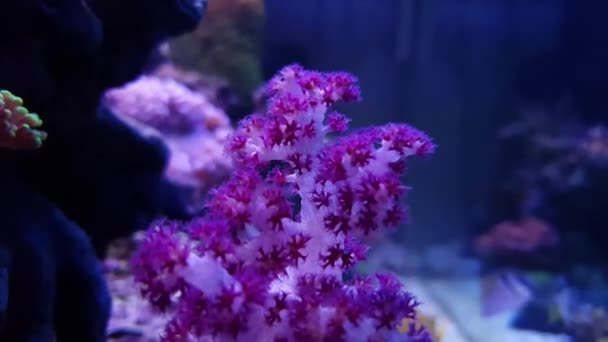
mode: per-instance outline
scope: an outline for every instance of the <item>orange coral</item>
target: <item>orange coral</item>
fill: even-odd
[[[549,224],[540,219],[533,217],[528,217],[518,221],[504,221],[497,224],[487,233],[476,239],[475,246],[477,251],[483,253],[524,253],[533,252],[541,248],[554,246],[558,244],[559,239],[557,234]]]
[[[35,129],[42,125],[42,120],[35,114],[28,111],[23,105],[23,100],[6,90],[0,90],[0,148],[16,150],[29,150],[39,148],[46,137],[46,133]]]

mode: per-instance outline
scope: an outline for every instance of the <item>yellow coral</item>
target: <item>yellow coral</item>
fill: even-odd
[[[444,333],[444,328],[437,318],[418,313],[416,319],[411,319],[407,318],[403,319],[402,323],[398,328],[399,332],[404,333],[408,332],[410,323],[416,324],[416,328],[423,327],[433,336],[434,341],[439,342],[442,340]]]
[[[0,90],[0,148],[16,150],[29,150],[38,148],[46,138],[46,133],[35,129],[42,125],[42,120],[34,113],[30,113],[23,105],[23,100],[6,90]]]

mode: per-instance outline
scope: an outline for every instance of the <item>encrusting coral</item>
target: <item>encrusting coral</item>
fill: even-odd
[[[346,132],[349,121],[343,114],[326,112],[337,101],[354,101],[360,98],[355,77],[345,73],[318,73],[293,65],[285,68],[268,84],[269,104],[266,113],[252,115],[243,120],[225,146],[236,168],[229,180],[212,191],[205,215],[187,223],[160,221],[150,227],[132,260],[135,278],[145,298],[158,310],[171,318],[162,335],[164,341],[208,340],[225,341],[431,341],[433,336],[423,327],[413,323],[402,333],[398,328],[405,318],[415,319],[418,303],[394,275],[360,276],[353,274],[353,266],[365,258],[368,248],[365,237],[370,234],[398,228],[405,218],[405,209],[401,201],[407,189],[401,182],[407,156],[427,156],[435,150],[431,139],[413,127],[403,124],[390,124],[358,131],[327,141],[327,134]]]
[[[143,76],[121,87],[109,90],[105,95],[105,102],[118,112],[121,116],[133,119],[166,134],[177,135],[183,135],[199,128],[213,130],[219,127],[229,126],[229,118],[220,110],[211,104],[204,96],[189,89],[175,81],[152,76]]]
[[[105,93],[104,102],[123,120],[143,134],[161,138],[169,148],[170,156],[166,173],[169,179],[177,183],[192,187],[203,192],[227,176],[232,166],[230,160],[224,156],[224,142],[233,130],[228,117],[223,111],[212,104],[203,93],[194,91],[171,79],[153,76],[143,76],[121,87],[112,89]]]

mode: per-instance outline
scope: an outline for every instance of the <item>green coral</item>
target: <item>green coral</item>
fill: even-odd
[[[206,18],[196,31],[188,35],[173,40],[169,43],[171,57],[176,64],[209,75],[222,77],[228,81],[241,102],[249,106],[252,102],[252,93],[264,82],[260,62],[260,42],[262,34],[264,18],[263,1],[259,0],[223,0],[210,2]]]
[[[44,132],[36,129],[44,123],[37,114],[29,112],[23,105],[23,100],[7,90],[0,90],[0,148],[19,150],[26,150],[39,148],[48,135]]]

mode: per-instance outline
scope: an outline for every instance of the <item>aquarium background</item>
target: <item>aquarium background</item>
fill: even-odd
[[[200,210],[208,192],[230,176],[233,166],[223,150],[238,121],[249,114],[265,111],[263,85],[285,65],[297,63],[308,69],[324,71],[344,70],[358,77],[364,101],[337,106],[351,116],[353,129],[394,122],[407,122],[429,134],[438,146],[433,156],[408,166],[407,175],[412,191],[407,193],[410,221],[395,233],[378,239],[359,271],[366,273],[382,270],[394,271],[421,302],[419,320],[442,342],[608,341],[608,100],[608,39],[607,2],[588,0],[210,0],[205,18],[195,31],[161,44],[142,77],[106,92],[102,99],[121,119],[144,136],[161,139],[171,152],[166,177],[183,187],[192,211]],[[128,261],[142,239],[141,232],[113,242],[103,265],[114,302],[108,335],[112,341],[157,341],[167,318],[153,311],[138,293]]]

